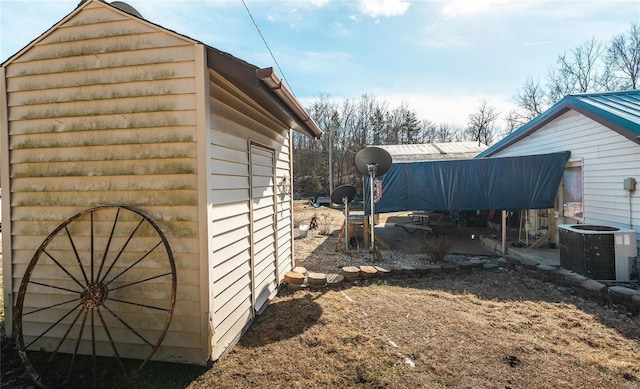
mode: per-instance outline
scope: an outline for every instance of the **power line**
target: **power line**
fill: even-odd
[[[282,77],[282,78],[289,88],[294,95],[293,90],[286,77],[283,71],[275,57],[265,38],[255,20],[245,1],[246,0],[241,0],[250,17],[253,23],[263,42],[271,56]]]

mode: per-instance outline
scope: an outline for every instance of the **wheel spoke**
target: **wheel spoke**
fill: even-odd
[[[126,272],[135,266],[143,260],[158,247],[162,244],[162,241],[160,241],[152,248],[145,253],[142,257],[137,260],[108,282],[105,284],[107,285],[114,281],[121,276]],[[103,281],[104,283],[104,278]]]
[[[82,288],[84,289],[85,285],[84,285],[74,276],[61,265],[58,260],[55,259],[50,253],[45,250],[42,251],[58,266],[58,267],[74,281]]]
[[[113,267],[117,262],[129,243],[141,225],[144,223],[145,219],[143,217],[131,233],[126,241],[118,253],[100,281],[103,282],[106,278],[112,269]]]
[[[70,380],[73,367],[76,357],[77,356],[80,343],[86,322],[87,317],[88,315],[88,311],[84,310],[82,311],[86,314],[84,314],[83,319],[76,342],[71,362],[70,362],[67,374],[66,382],[68,383]]]
[[[94,276],[94,211],[91,211],[90,214],[90,259],[91,279],[91,283],[93,283],[95,279]]]
[[[43,283],[35,281],[31,281],[30,279],[29,283],[33,284],[47,287],[60,290],[66,291],[74,293],[80,293],[80,291],[70,289],[57,286]]]
[[[75,317],[73,321],[69,326],[63,337],[62,337],[54,350],[48,360],[44,368],[43,367],[42,375],[46,371],[53,360],[55,356],[64,342],[71,331],[73,327],[79,318],[83,311],[84,310],[80,309]]]
[[[137,281],[128,284],[122,285],[108,290],[112,291],[123,288],[142,283],[155,279],[162,277],[173,274],[170,272],[162,274],[161,274]]]
[[[77,249],[69,231],[67,226],[65,226],[65,230],[67,234],[70,243],[74,252],[77,262],[82,273],[86,284],[90,283],[89,282],[89,281],[83,266],[79,255],[77,251]]]
[[[117,208],[115,219],[107,242],[101,262],[98,272],[97,279],[100,280],[101,278],[101,273],[103,269],[112,240],[112,239],[114,235],[118,220],[120,211],[120,208]]]
[[[77,308],[82,304],[78,304],[75,308],[71,310],[60,318],[54,323],[49,327],[41,334],[32,341],[26,346],[23,348],[26,350],[37,341],[45,335],[52,329],[68,316]]]
[[[163,311],[169,311],[168,309],[160,307],[143,304],[139,303],[135,303],[119,299],[111,298],[109,300],[131,305],[148,308]]]
[[[92,308],[91,313],[91,330],[92,352],[92,369],[93,387],[96,388],[97,386],[96,375],[97,371],[96,364],[96,349],[95,328],[94,311]]]
[[[102,305],[109,311],[109,313],[113,316],[127,328],[132,332],[140,339],[144,342],[151,347],[155,347],[147,340],[137,331],[134,328],[121,318],[112,310],[106,305]]]
[[[101,311],[98,306],[97,310],[99,318],[104,328],[106,334],[109,340],[111,347],[114,352],[115,356],[125,378],[127,377],[127,373],[117,349],[107,325],[107,324],[104,319]]]
[[[25,313],[22,314],[23,317],[38,312],[56,307],[80,300],[77,298],[74,299],[70,300],[60,303],[45,307],[41,308]]]

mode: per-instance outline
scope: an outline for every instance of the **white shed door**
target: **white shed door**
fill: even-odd
[[[275,215],[276,211],[275,192],[275,154],[273,150],[251,143],[251,239],[252,281],[254,308],[256,312],[260,312],[268,303],[270,295],[277,289],[277,255],[276,251],[277,245],[277,229]]]

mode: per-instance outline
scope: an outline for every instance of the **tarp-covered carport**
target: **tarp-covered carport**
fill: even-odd
[[[562,178],[565,165],[570,156],[570,151],[556,153],[498,158],[485,158],[466,160],[451,160],[403,163],[394,163],[386,174],[375,180],[381,180],[381,192],[375,206],[374,213],[381,213],[418,210],[438,211],[488,210],[542,209],[553,208],[558,188]],[[370,204],[368,191],[364,191],[365,195],[365,204]],[[365,187],[369,186],[369,177],[365,177]],[[370,208],[365,206],[365,213],[370,213]],[[504,246],[504,225],[503,227],[503,250]]]

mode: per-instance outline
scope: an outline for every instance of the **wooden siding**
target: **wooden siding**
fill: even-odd
[[[267,275],[277,270],[282,274],[291,269],[292,259],[291,237],[292,220],[290,203],[273,193],[274,184],[262,179],[274,173],[267,168],[270,163],[278,176],[291,177],[289,130],[230,83],[214,72],[210,71],[211,146],[209,171],[212,176],[212,245],[210,271],[212,326],[212,359],[217,359],[235,343],[254,317],[257,307],[253,305],[256,297],[252,287],[252,277],[256,277],[257,288],[264,281],[269,283]],[[273,150],[273,161],[264,158],[251,169],[251,143]],[[253,170],[254,191],[259,189],[260,193],[252,201],[251,176]],[[254,230],[255,246],[251,250],[252,226]],[[273,215],[274,208],[279,215]],[[279,200],[274,204],[274,197]]]
[[[569,111],[556,120],[494,156],[498,157],[520,155],[540,154],[567,150],[571,151],[571,161],[581,161],[583,172],[583,203],[585,224],[601,224],[629,228],[629,198],[623,188],[623,180],[628,177],[633,177],[640,183],[640,145],[633,143],[628,139],[575,111]],[[633,227],[638,233],[638,239],[640,243],[640,197],[636,192],[631,199]]]
[[[75,213],[96,205],[124,205],[136,208],[155,221],[166,236],[175,256],[178,277],[177,298],[174,318],[162,346],[154,358],[171,361],[202,363],[202,354],[207,355],[207,345],[201,341],[202,325],[198,234],[199,224],[197,171],[196,51],[195,43],[142,21],[124,15],[99,2],[91,2],[9,62],[4,70],[7,106],[8,157],[11,194],[5,198],[11,201],[11,240],[5,242],[5,250],[10,249],[13,298],[14,302],[25,269],[35,250],[51,230]],[[140,356],[141,349],[130,333],[115,334],[122,356]],[[130,315],[130,321],[155,332],[159,317]],[[41,329],[38,319],[31,319],[24,330],[34,334]],[[100,354],[110,355],[112,351],[101,342]],[[150,292],[144,299],[150,302],[162,297]],[[50,294],[35,305],[58,298],[55,294]],[[46,279],[47,265],[43,265],[41,276]]]

